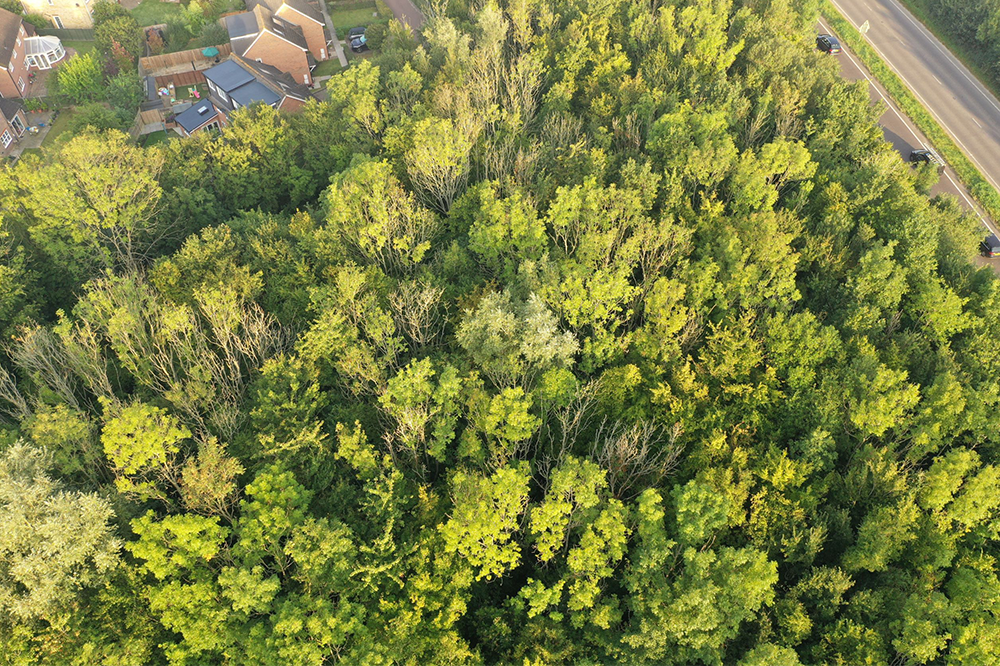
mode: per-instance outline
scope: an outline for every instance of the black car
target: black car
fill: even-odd
[[[991,233],[981,242],[980,246],[981,254],[985,257],[993,257],[1000,256],[1000,239],[998,239],[996,235]]]
[[[838,39],[832,35],[826,34],[819,34],[816,39],[817,47],[820,51],[832,54],[837,54],[841,52],[841,47]]]
[[[358,53],[370,50],[364,33],[360,37],[353,39],[350,43],[350,47],[352,51]]]
[[[346,40],[348,44],[352,43],[354,40],[364,36],[366,32],[366,28],[362,26],[353,28],[348,31],[346,36]]]
[[[935,153],[931,150],[927,149],[917,149],[910,152],[909,161],[912,163],[927,163],[932,165],[939,170],[943,169],[944,165],[943,160]]]

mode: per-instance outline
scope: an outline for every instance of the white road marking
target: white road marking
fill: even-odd
[[[943,86],[943,84],[939,78],[932,74],[932,76],[938,84]]]
[[[847,56],[868,83],[878,94],[889,109],[892,110],[904,125],[911,133],[917,143],[922,148],[927,148],[922,139],[916,130],[910,123],[899,111],[895,106],[868,75],[865,68],[860,65],[847,50],[842,50],[842,54]],[[826,25],[825,22],[821,21],[825,29],[833,33],[832,28]]]
[[[978,168],[983,176],[1000,192],[1000,187],[997,183],[971,152],[950,128],[931,107],[901,73],[871,40],[867,40],[869,45],[873,48],[880,57],[899,77],[924,107],[945,130],[950,134],[952,139],[960,146],[967,156]],[[835,0],[830,0],[846,18],[848,16]],[[853,18],[848,20],[853,23]]]
[[[951,136],[954,141],[960,146],[970,160],[977,166],[981,173],[996,189],[1000,191],[1000,186],[951,129],[930,106],[901,73],[875,44],[871,39],[867,39],[869,44],[906,85],[924,107]],[[981,84],[971,78],[963,71],[961,67],[957,67],[962,74],[982,93],[1000,113],[1000,107],[983,90]],[[949,63],[954,65],[955,61],[954,56],[941,49],[934,39],[929,39],[934,46],[947,57]],[[928,35],[927,30],[914,21],[904,9],[904,16],[913,23],[924,36]],[[855,21],[849,18],[847,12],[834,0],[830,0],[843,16],[856,25]],[[895,0],[889,0],[897,5]]]
[[[945,170],[944,174],[952,184],[955,189],[966,203],[970,210],[974,212],[984,226],[992,233],[996,234],[998,233],[991,222],[980,213],[976,205],[970,199],[966,193],[964,188],[952,177],[948,170]]]
[[[972,120],[982,129],[983,127],[975,117],[972,117]]]
[[[919,147],[928,148],[922,138],[911,123],[882,92],[880,88],[868,75],[864,67],[859,64],[845,48],[842,52],[852,62],[868,83],[878,94],[883,101],[895,114],[911,133]],[[991,232],[1000,236],[1000,231],[995,229],[991,221],[982,215],[977,206],[968,196],[964,187],[953,178],[946,168],[944,174],[972,212],[976,215],[984,226]],[[834,32],[830,26],[826,25],[824,20],[819,21],[830,34]],[[842,14],[846,16],[841,9]]]
[[[999,113],[1000,107],[995,99],[976,78],[969,76],[964,67],[950,51],[942,48],[937,39],[922,24],[915,20],[905,8],[895,0],[890,0],[900,11],[907,20],[916,27],[921,34],[940,52],[945,55],[947,59],[984,97]]]

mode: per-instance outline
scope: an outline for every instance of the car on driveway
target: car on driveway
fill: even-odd
[[[831,54],[837,54],[841,52],[841,46],[837,38],[828,34],[821,34],[817,36],[816,42],[818,50]]]
[[[940,171],[944,169],[944,162],[934,151],[927,149],[917,149],[910,152],[909,161],[912,163],[927,163],[932,165]]]
[[[346,42],[349,44],[353,42],[354,40],[364,36],[366,32],[366,28],[362,26],[363,27],[359,27],[351,28],[347,33],[346,38]]]
[[[350,47],[352,51],[358,53],[368,51],[369,47],[367,43],[366,37],[363,33],[361,36],[354,39],[350,42]]]
[[[991,233],[981,242],[980,247],[981,254],[985,257],[993,257],[1000,256],[1000,241],[995,234]]]

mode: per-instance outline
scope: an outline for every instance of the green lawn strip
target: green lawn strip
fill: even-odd
[[[140,24],[140,26],[147,26],[166,23],[169,18],[175,17],[180,18],[182,14],[182,6],[178,3],[161,2],[161,0],[144,0],[134,9],[130,11],[132,15]]]
[[[312,73],[314,77],[333,75],[343,70],[338,59],[334,56],[327,60],[319,63]]]
[[[929,9],[926,0],[900,0],[903,5],[933,34],[940,40],[949,51],[971,71],[974,76],[996,96],[1000,98],[1000,82],[989,72],[993,64],[984,51],[967,44],[951,30],[948,24],[937,19]]]
[[[172,132],[157,131],[143,136],[141,141],[143,146],[147,147],[158,144],[164,144],[174,139],[177,135]]]
[[[364,8],[341,10],[335,10],[331,12],[331,18],[335,29],[339,37],[344,38],[348,30],[354,27],[365,26],[377,20],[375,3],[371,3],[370,7]]]
[[[208,93],[207,85],[198,84],[193,85],[176,87],[176,99],[187,99],[189,98],[194,99],[192,92],[194,90],[198,90],[201,96],[199,99],[205,98]]]
[[[76,112],[71,108],[65,108],[60,111],[58,116],[52,124],[50,129],[43,140],[41,147],[47,149],[55,151],[72,138],[72,133],[68,131],[70,123]]]
[[[1000,221],[1000,195],[982,175],[978,169],[942,128],[902,81],[889,67],[852,24],[842,17],[829,0],[823,0],[823,15],[848,46],[879,81],[900,108],[928,138],[942,157],[951,165],[972,194],[992,219]]]
[[[62,45],[67,49],[73,48],[79,55],[85,55],[95,49],[95,41],[69,40],[61,40]]]

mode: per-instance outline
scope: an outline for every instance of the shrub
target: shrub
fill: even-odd
[[[23,18],[24,22],[28,23],[37,28],[47,28],[52,27],[51,22],[48,18],[40,14],[30,13],[26,13]]]
[[[56,70],[55,80],[57,85],[58,95],[71,103],[81,104],[97,100],[102,96],[104,77],[101,64],[93,52],[82,56],[77,54]]]
[[[131,17],[127,10],[119,4],[105,0],[100,0],[92,6],[92,17],[95,28],[111,20],[124,17]]]

